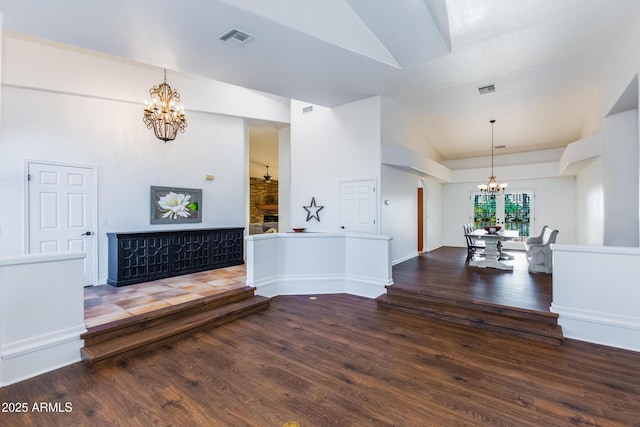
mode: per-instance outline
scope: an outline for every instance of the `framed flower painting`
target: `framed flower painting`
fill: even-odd
[[[202,205],[202,189],[197,189],[151,186],[150,201],[151,201],[150,212],[150,220],[151,224],[168,224],[191,223],[202,223],[202,217],[201,213]]]

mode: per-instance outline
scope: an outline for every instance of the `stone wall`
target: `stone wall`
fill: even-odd
[[[278,215],[278,182],[274,180],[268,183],[260,178],[250,178],[250,223],[263,223],[263,215]]]

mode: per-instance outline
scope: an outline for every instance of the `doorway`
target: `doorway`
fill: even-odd
[[[85,251],[83,279],[83,286],[93,286],[97,281],[97,240],[95,233],[97,222],[95,168],[83,166],[34,162],[27,162],[28,178],[27,253],[42,253],[72,251]]]
[[[249,127],[249,234],[261,234],[268,231],[280,231],[279,220],[279,168],[278,155],[279,135],[278,128],[274,126],[263,125]]]
[[[534,203],[535,197],[533,190],[520,190],[518,191],[508,191],[501,195],[493,197],[486,197],[477,192],[472,194],[474,228],[481,228],[485,226],[498,225],[502,227],[506,230],[517,230],[520,236],[515,240],[522,243],[529,235],[534,226]]]
[[[417,246],[418,253],[422,253],[424,250],[424,196],[423,187],[417,187],[417,234],[418,232],[417,241]]]

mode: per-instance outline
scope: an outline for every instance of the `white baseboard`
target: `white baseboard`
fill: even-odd
[[[568,338],[635,351],[640,351],[640,318],[636,317],[621,316],[613,314],[592,311],[551,304],[551,311],[559,315],[558,322],[562,328],[564,336]]]
[[[45,336],[40,336],[10,343],[4,345],[1,352],[2,374],[0,386],[6,386],[59,368],[80,361],[80,350],[83,346],[83,341],[79,336],[86,331],[85,324],[76,327],[54,332]]]
[[[278,277],[273,275],[272,277],[258,280],[254,281],[247,280],[245,285],[255,288],[255,294],[266,297],[271,298],[277,295],[279,290]]]
[[[394,284],[392,280],[384,281],[376,280],[364,277],[354,276],[350,276],[345,279],[345,293],[370,298],[376,298],[386,292],[386,286]]]
[[[386,292],[385,286],[393,284],[392,281],[384,281],[376,280],[365,277],[353,276],[345,277],[342,275],[315,275],[313,276],[303,276],[273,277],[268,279],[252,282],[247,281],[247,285],[257,288],[255,294],[267,297],[273,297],[279,295],[314,295],[340,293],[345,293],[370,298],[374,298]]]
[[[392,260],[392,266],[394,266],[398,264],[408,260],[416,257],[420,255],[418,254],[420,253],[416,252],[414,253],[413,253],[404,257],[394,260]]]
[[[279,295],[303,295],[320,294],[345,293],[344,275],[315,275],[313,276],[293,276],[283,277],[279,279]]]

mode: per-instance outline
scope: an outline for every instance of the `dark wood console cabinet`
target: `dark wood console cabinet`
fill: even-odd
[[[234,265],[244,264],[244,228],[215,228],[213,229],[198,229],[163,231],[108,233],[108,276],[107,283],[114,286],[122,286]]]

